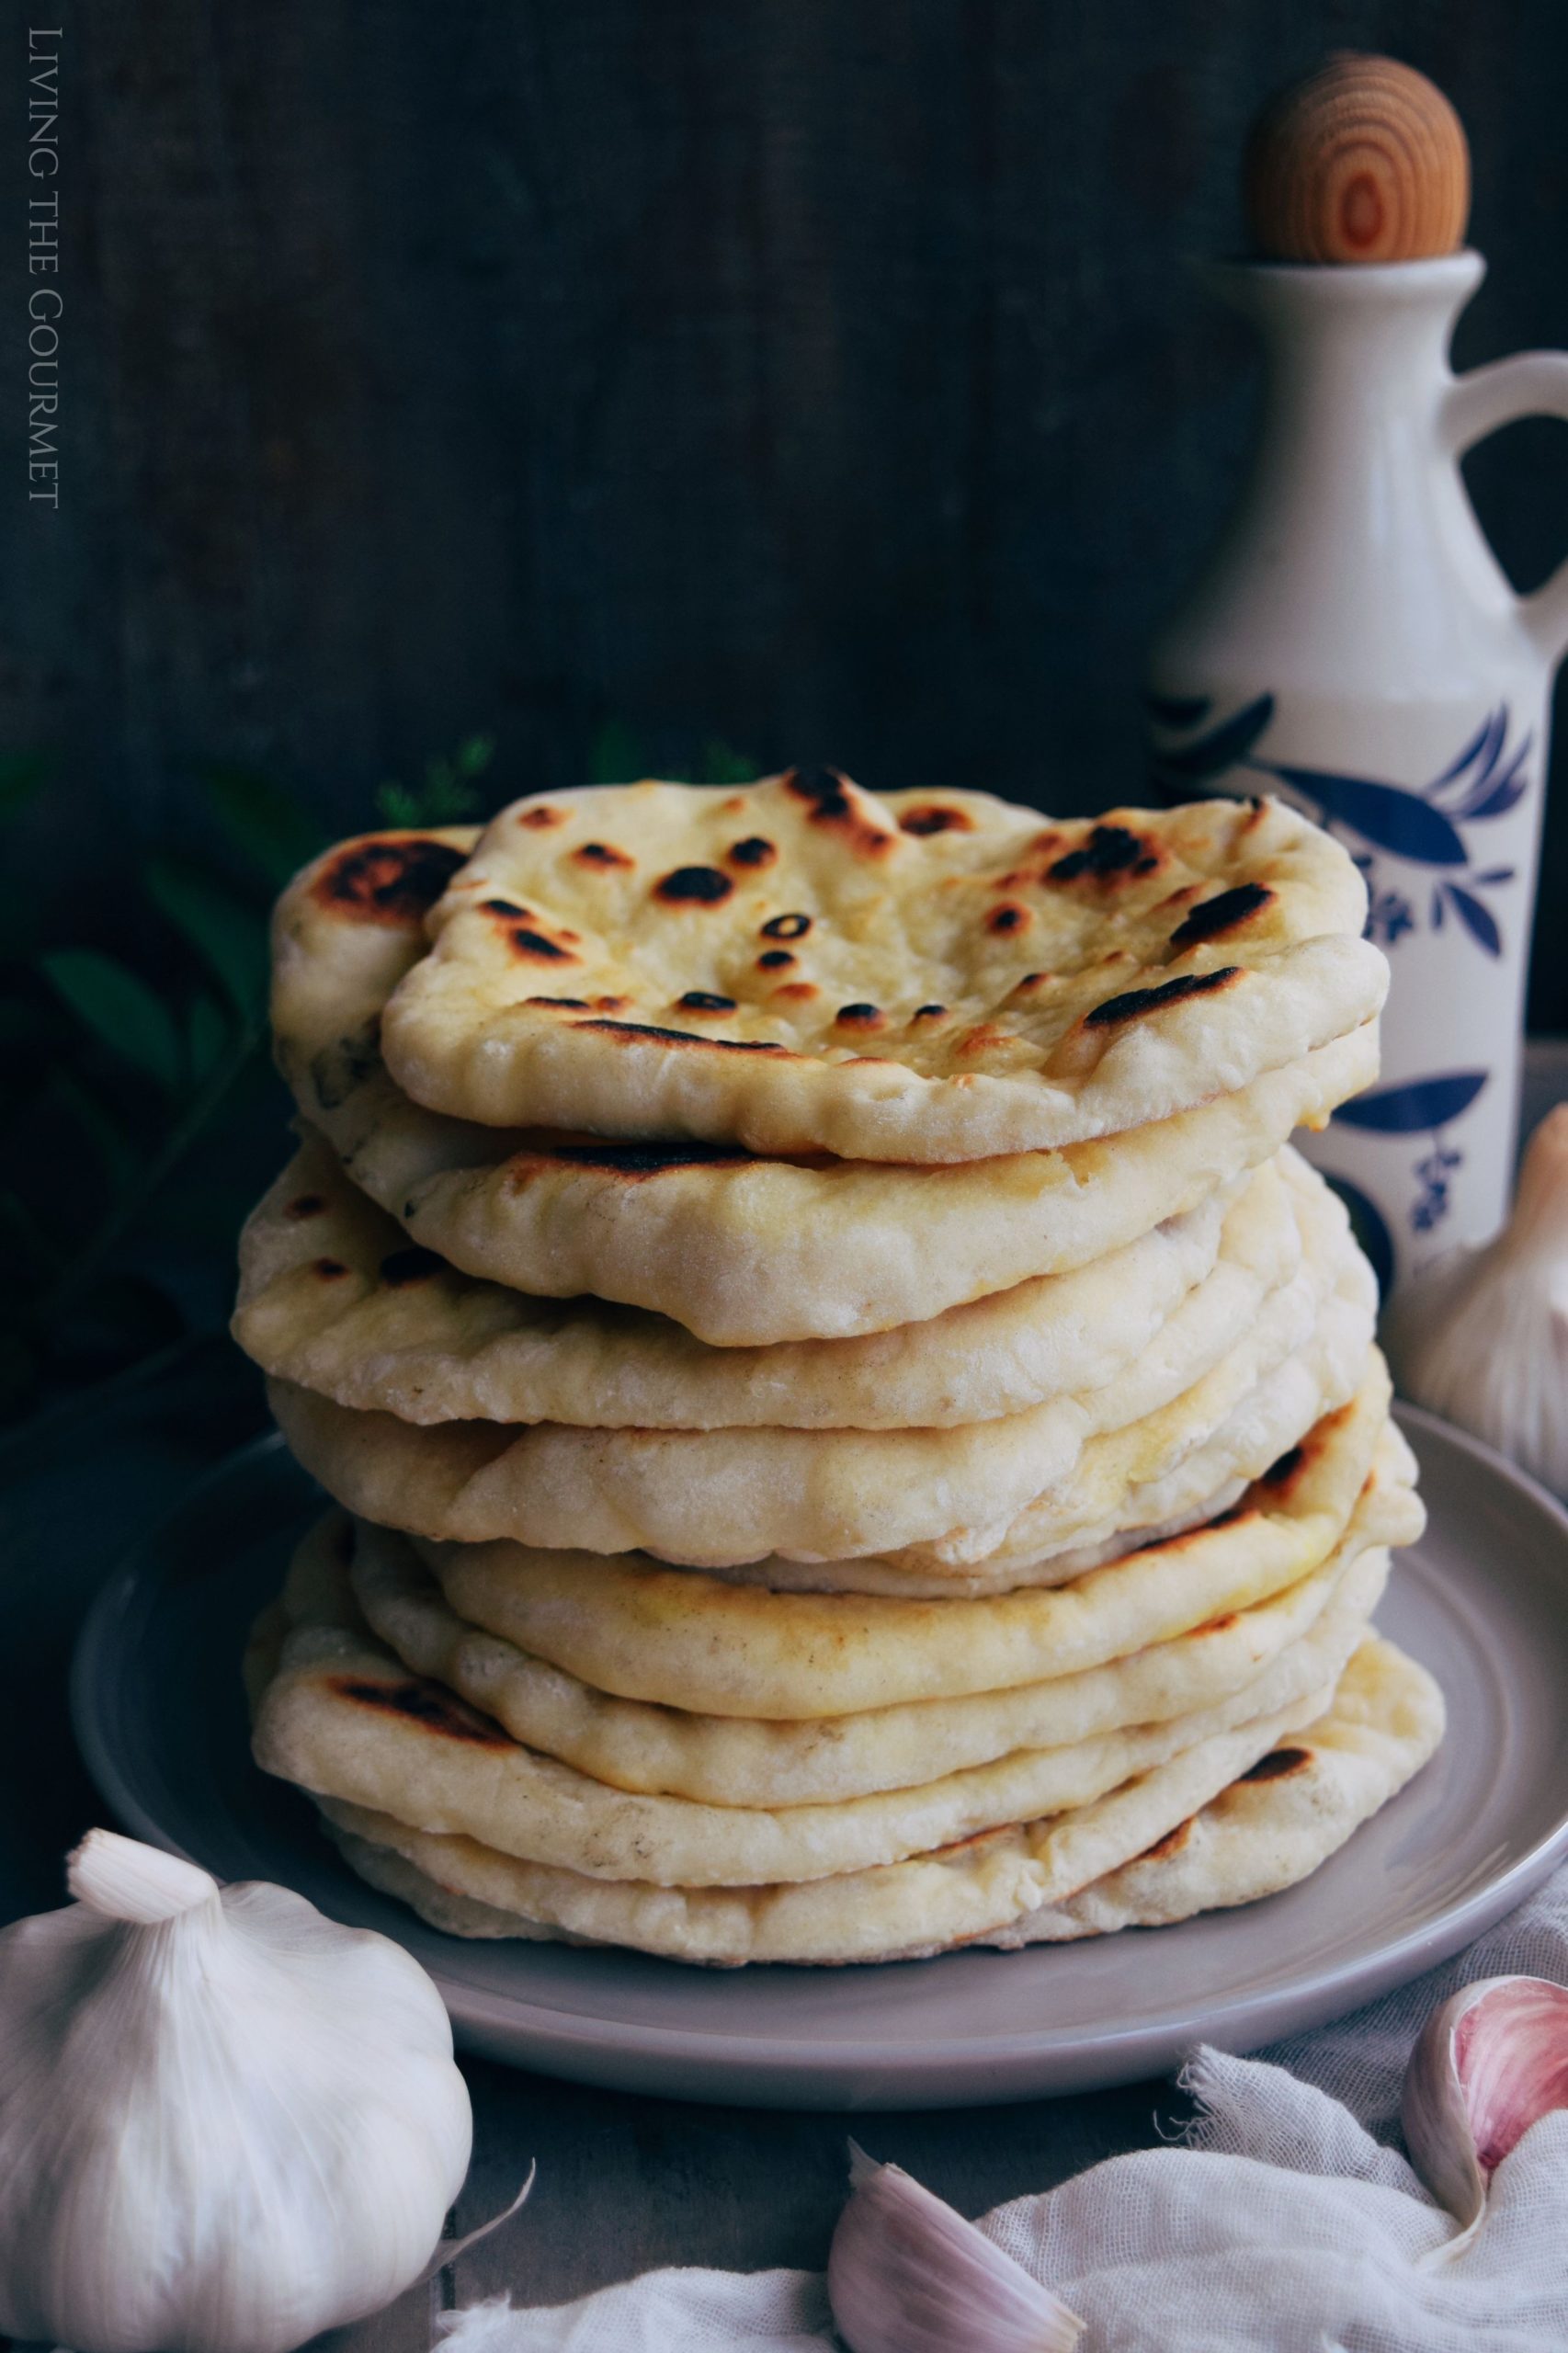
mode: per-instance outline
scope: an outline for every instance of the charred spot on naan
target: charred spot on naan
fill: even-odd
[[[1242,977],[1240,966],[1226,966],[1208,974],[1184,975],[1149,988],[1129,991],[1108,999],[1083,1016],[1085,1028],[1109,1027],[1133,1020],[1196,996],[1211,995],[1230,987]]]
[[[1266,1782],[1291,1777],[1310,1768],[1312,1761],[1312,1751],[1300,1746],[1287,1745],[1272,1751],[1237,1777],[1237,1784]]]
[[[568,821],[569,812],[557,804],[536,801],[527,805],[517,813],[516,823],[524,828],[533,830],[544,830],[559,826]]]
[[[878,1030],[887,1026],[888,1017],[883,1009],[871,1002],[853,1002],[839,1007],[835,1017],[835,1026],[868,1032]]]
[[[1198,904],[1170,935],[1170,947],[1181,950],[1237,930],[1274,902],[1276,894],[1269,887],[1256,883],[1244,883]]]
[[[1238,1524],[1245,1518],[1260,1517],[1258,1506],[1248,1503],[1244,1496],[1226,1507],[1196,1523],[1191,1527],[1172,1534],[1150,1537],[1129,1548],[1128,1558],[1134,1553],[1153,1552],[1176,1553],[1206,1539],[1212,1531]]]
[[[1028,928],[1033,921],[1032,911],[1016,901],[1007,901],[991,910],[984,918],[984,928],[990,935],[1001,937],[1015,936]]]
[[[522,961],[574,963],[580,961],[561,938],[552,938],[531,922],[511,925],[507,937],[512,954]]]
[[[630,855],[612,845],[592,840],[578,846],[569,853],[572,860],[590,871],[631,870],[636,862]]]
[[[312,900],[331,913],[353,921],[375,923],[396,928],[416,929],[466,860],[463,851],[425,835],[369,835],[343,846],[325,861],[310,888]]]
[[[694,989],[687,992],[676,1001],[677,1009],[696,1013],[718,1015],[736,1010],[736,1000],[727,995],[704,990]]]
[[[600,1033],[628,1041],[653,1039],[664,1043],[696,1047],[707,1051],[781,1054],[787,1051],[773,1041],[707,1038],[699,1033],[652,1024],[637,1023],[611,1017],[597,1017],[571,1025],[578,1030]]]
[[[970,832],[973,830],[973,819],[963,809],[938,802],[928,802],[903,812],[897,821],[903,833],[919,837],[930,836],[949,832]]]
[[[335,1281],[348,1275],[349,1269],[344,1262],[333,1256],[322,1256],[311,1263],[308,1272],[324,1281]]]
[[[721,904],[731,896],[734,888],[732,879],[718,869],[710,866],[693,865],[680,867],[665,875],[654,886],[653,897],[665,905],[685,907]]]
[[[751,835],[733,843],[724,854],[728,861],[748,870],[766,869],[777,862],[778,852],[777,846],[764,836]]]
[[[761,936],[774,939],[792,940],[804,937],[812,928],[812,919],[809,915],[800,912],[787,912],[765,921],[760,927]]]
[[[398,1289],[449,1272],[446,1262],[435,1252],[419,1245],[410,1245],[392,1252],[381,1260],[379,1269],[379,1280],[388,1288]]]
[[[822,768],[790,770],[782,780],[787,790],[808,806],[808,822],[835,835],[842,847],[855,856],[877,858],[886,855],[900,838],[897,830],[882,822],[872,802],[838,771]]]
[[[1050,1076],[1082,1075],[1094,1069],[1110,1042],[1108,1032],[1190,999],[1219,993],[1242,979],[1241,967],[1227,966],[1208,974],[1179,976],[1157,985],[1129,990],[1109,996],[1073,1023],[1055,1042],[1045,1066]],[[1100,968],[1127,960],[1127,950],[1119,950],[1100,961]]]
[[[407,1678],[395,1683],[381,1683],[368,1677],[341,1674],[327,1677],[327,1688],[340,1699],[365,1709],[391,1716],[436,1735],[472,1745],[507,1748],[516,1745],[497,1722],[467,1705],[440,1685],[422,1678]]]
[[[1205,1527],[1209,1529],[1221,1529],[1239,1524],[1248,1518],[1258,1517],[1256,1507],[1247,1504],[1244,1496],[1213,1516],[1200,1528],[1189,1532],[1193,1534],[1201,1534]],[[1187,1540],[1183,1536],[1171,1540],[1178,1543]]]
[[[1133,879],[1141,881],[1158,871],[1166,855],[1155,840],[1120,824],[1096,824],[1077,847],[1062,855],[1046,868],[1042,880],[1053,885],[1069,885],[1081,881],[1116,888]]]
[[[1286,1451],[1254,1482],[1255,1490],[1262,1490],[1271,1509],[1295,1491],[1331,1449],[1355,1412],[1358,1402],[1354,1399],[1321,1417],[1296,1445]]]
[[[292,1222],[303,1222],[324,1213],[327,1206],[324,1198],[319,1193],[308,1192],[297,1196],[285,1205],[284,1215]]]

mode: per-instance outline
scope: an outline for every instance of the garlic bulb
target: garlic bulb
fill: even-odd
[[[1560,1494],[1568,1495],[1568,1103],[1553,1110],[1533,1134],[1522,1166],[1512,1220],[1503,1233],[1483,1249],[1454,1251],[1420,1275],[1395,1300],[1384,1322],[1383,1339],[1401,1392],[1483,1438]]]
[[[383,2306],[421,2271],[467,2172],[472,2113],[438,1993],[414,1960],[387,1938],[331,1924],[299,1895],[259,1881],[223,1887],[197,1866],[117,1835],[96,1829],[69,1860],[71,1906],[17,1923],[0,1934],[0,2332],[95,2353],[276,2353]]]
[[[896,2165],[877,2164],[851,2141],[851,2192],[832,2241],[827,2273],[829,2300],[838,2332],[852,2353],[1073,2353],[1085,2324],[1006,2253]]]
[[[1471,1983],[1432,2014],[1413,2053],[1403,2086],[1403,2122],[1411,2160],[1428,2188],[1463,2227],[1437,2252],[1445,2260],[1468,2246],[1483,2219],[1489,2177],[1533,2123],[1556,2109],[1568,2107],[1568,1988],[1528,1976],[1502,1976]]]

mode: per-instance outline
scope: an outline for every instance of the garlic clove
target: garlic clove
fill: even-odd
[[[1523,1161],[1512,1218],[1503,1232],[1483,1248],[1452,1250],[1397,1292],[1383,1318],[1381,1335],[1402,1393],[1479,1436],[1560,1494],[1568,1495],[1568,1103],[1551,1112],[1532,1135]]]
[[[1468,1984],[1431,2015],[1411,2057],[1403,2087],[1402,2119],[1410,2159],[1427,2188],[1462,2226],[1460,2234],[1438,2252],[1445,2260],[1470,2245],[1483,2220],[1490,2175],[1540,2117],[1568,2105],[1568,1988],[1528,1976],[1499,1976]]]
[[[95,1827],[67,1859],[67,1886],[72,1896],[108,1920],[144,1927],[169,1919],[219,1898],[219,1884],[207,1871],[183,1859],[112,1832]]]
[[[1073,2353],[1085,2324],[1006,2253],[895,2165],[878,2164],[851,2141],[851,2194],[835,2230],[828,2260],[827,2285],[835,2323],[850,2353]]]

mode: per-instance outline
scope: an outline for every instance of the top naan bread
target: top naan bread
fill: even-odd
[[[835,772],[794,770],[738,791],[651,781],[540,795],[500,813],[428,915],[432,947],[391,995],[381,1033],[387,1065],[404,1093],[430,1108],[496,1127],[528,1123],[739,1143],[766,1154],[825,1151],[849,1160],[950,1162],[1062,1146],[1171,1116],[1338,1039],[1377,1013],[1386,987],[1385,960],[1362,938],[1365,885],[1342,847],[1279,801],[1220,800],[1161,813],[1123,809],[1096,820],[1051,821],[984,794],[953,791],[864,792]]]
[[[424,919],[474,845],[472,829],[372,833],[340,844],[305,868],[283,892],[274,915],[272,1012],[277,1059],[302,1112],[329,1142],[354,1184],[452,1267],[527,1293],[559,1299],[585,1294],[658,1311],[716,1347],[757,1346],[889,1331],[1032,1279],[1085,1266],[1189,1210],[1278,1150],[1296,1123],[1317,1124],[1377,1075],[1377,1019],[1165,1121],[1063,1148],[964,1163],[858,1162],[816,1154],[777,1158],[699,1142],[609,1141],[552,1130],[505,1130],[456,1120],[415,1104],[387,1075],[379,1043],[387,999],[425,951]]]

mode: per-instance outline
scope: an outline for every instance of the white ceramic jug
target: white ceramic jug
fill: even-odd
[[[1261,330],[1268,367],[1264,426],[1249,483],[1207,572],[1156,641],[1149,673],[1149,720],[1155,786],[1168,797],[1276,791],[1329,827],[1367,874],[1370,936],[1389,952],[1392,972],[1381,1079],[1305,1148],[1344,1192],[1386,1288],[1453,1243],[1483,1241],[1501,1223],[1511,1186],[1527,956],[1536,883],[1552,673],[1568,642],[1568,563],[1530,597],[1515,595],[1479,529],[1458,468],[1461,453],[1494,429],[1529,413],[1568,415],[1568,353],[1528,353],[1455,377],[1447,358],[1454,321],[1485,273],[1482,256],[1470,253],[1369,267],[1238,264],[1212,268],[1209,282]]]

